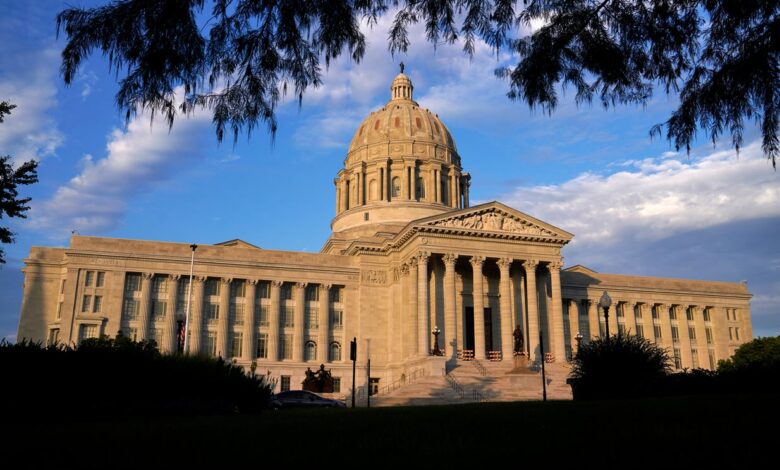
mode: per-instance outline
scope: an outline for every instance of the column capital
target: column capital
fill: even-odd
[[[553,269],[554,271],[558,271],[562,268],[563,264],[563,260],[558,260],[556,261],[552,261],[547,264],[548,268],[552,273]]]
[[[476,255],[470,257],[469,261],[473,267],[481,267],[485,261],[485,257]]]
[[[454,266],[459,256],[455,253],[445,253],[442,259],[445,265],[450,265]]]
[[[221,278],[221,282],[228,285],[232,283],[233,279],[231,278],[223,277],[225,278]]]
[[[246,279],[246,281],[247,285],[251,285],[254,286],[258,284],[258,279]]]
[[[168,274],[169,280],[174,281],[174,282],[179,280],[182,276],[179,274]]]
[[[155,273],[151,272],[143,272],[142,275],[143,279],[148,280],[152,279],[154,277]]]
[[[409,268],[416,268],[418,264],[418,259],[415,257],[413,257],[409,259],[408,264]]]
[[[320,290],[321,290],[326,292],[329,291],[332,286],[332,284],[323,283],[319,285]]]
[[[208,277],[203,275],[197,275],[193,277],[193,280],[194,282],[203,283],[208,279]]]
[[[410,268],[409,264],[405,263],[400,266],[400,272],[401,276],[405,276],[409,275],[410,269]]]
[[[513,260],[512,258],[505,257],[497,260],[497,264],[499,268],[503,271],[504,270],[508,270],[510,267]]]
[[[523,267],[528,271],[535,271],[539,264],[539,261],[534,259],[529,259],[522,262]]]
[[[272,280],[271,282],[271,286],[277,288],[281,288],[284,282],[279,280]]]
[[[420,251],[416,254],[416,258],[421,262],[427,262],[431,255],[431,253],[427,251]]]
[[[656,303],[653,305],[659,307],[657,308],[665,309],[669,308],[669,306],[668,304],[660,303]]]
[[[308,282],[297,282],[296,285],[297,288],[300,289],[305,289],[308,284]]]

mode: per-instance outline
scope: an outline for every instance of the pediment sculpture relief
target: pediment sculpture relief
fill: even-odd
[[[458,218],[454,218],[433,222],[432,225],[448,227],[473,229],[495,231],[503,231],[531,235],[542,235],[555,236],[556,234],[525,221],[494,212],[489,212],[481,214],[475,214]]]

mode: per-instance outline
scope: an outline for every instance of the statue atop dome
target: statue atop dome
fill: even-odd
[[[404,70],[405,66],[403,62],[400,62],[400,73],[404,74]]]

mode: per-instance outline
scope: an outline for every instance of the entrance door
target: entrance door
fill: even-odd
[[[469,306],[465,306],[464,339],[464,350],[474,350],[474,318],[473,307]]]
[[[493,345],[492,310],[489,306],[484,309],[484,321],[485,341],[485,345],[486,351],[494,351]]]

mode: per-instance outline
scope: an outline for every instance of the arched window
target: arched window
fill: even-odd
[[[330,348],[330,355],[329,360],[332,362],[336,362],[341,361],[341,348],[340,343],[334,341],[334,342],[331,343]]]
[[[392,198],[396,198],[400,197],[400,179],[399,177],[395,177],[393,178],[392,179],[392,190],[391,194]]]
[[[304,361],[315,361],[317,356],[317,347],[315,341],[308,341],[305,346],[305,356]]]
[[[421,200],[425,198],[425,188],[424,179],[421,177],[417,179],[416,194],[416,198],[417,200]]]

